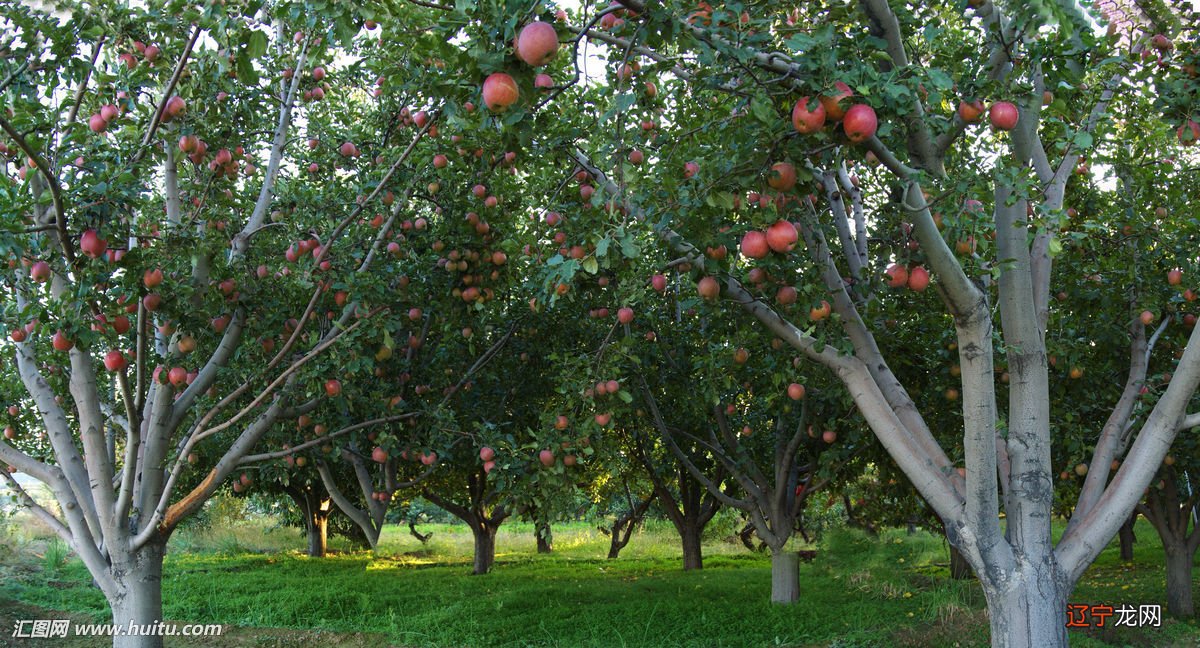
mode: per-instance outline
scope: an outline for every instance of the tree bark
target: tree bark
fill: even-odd
[[[537,544],[537,553],[542,554],[552,553],[553,549],[552,544],[552,532],[549,523],[539,522],[535,524],[535,533]]]
[[[771,603],[788,604],[795,603],[799,598],[799,555],[795,552],[788,551],[783,548],[773,548],[771,559],[771,572],[772,578]]]
[[[987,602],[990,624],[992,648],[1066,648],[1068,641],[1065,619],[1067,599],[1072,588],[1065,582],[1065,578],[1053,574],[1051,568],[1037,569],[1027,562],[1009,574],[997,573],[1003,580],[998,582],[987,579],[981,579]]]
[[[497,528],[485,523],[477,525],[471,525],[474,537],[474,550],[473,575],[482,575],[489,572],[494,562],[495,554],[495,539]]]
[[[683,568],[685,571],[692,570],[699,570],[703,567],[702,562],[701,539],[702,528],[694,524],[684,524],[679,527],[682,545],[683,561]]]
[[[969,563],[963,554],[954,545],[949,545],[949,566],[951,578],[958,580],[965,580],[973,578],[974,573]]]
[[[115,563],[111,572],[118,587],[118,593],[109,599],[114,625],[123,628],[121,636],[113,636],[113,648],[163,648],[163,638],[158,624],[162,621],[162,591],[161,587],[163,558],[165,553],[165,544],[148,543],[143,549],[130,556],[125,564]]]
[[[1168,614],[1177,618],[1189,618],[1194,616],[1194,610],[1192,590],[1192,571],[1193,555],[1188,549],[1186,542],[1168,542],[1164,540],[1164,546],[1166,554],[1166,567],[1167,610]]]
[[[1133,529],[1137,516],[1135,512],[1120,528],[1118,534],[1120,545],[1120,557],[1122,561],[1133,561],[1133,546],[1136,540]]]
[[[328,511],[314,509],[307,516],[306,523],[307,545],[307,556],[312,557],[325,557],[327,552]]]

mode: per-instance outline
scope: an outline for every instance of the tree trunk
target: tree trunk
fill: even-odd
[[[1194,610],[1192,594],[1192,569],[1193,557],[1183,542],[1164,542],[1164,547],[1166,551],[1166,565],[1167,611],[1169,615],[1178,618],[1191,618],[1194,614]]]
[[[1136,540],[1134,534],[1133,527],[1137,517],[1136,512],[1121,526],[1118,532],[1120,547],[1120,557],[1122,561],[1133,561],[1133,545]]]
[[[970,579],[974,576],[974,572],[966,559],[958,549],[952,545],[949,545],[949,568],[952,579],[961,580],[965,580]]]
[[[120,627],[122,636],[113,636],[113,648],[163,648],[162,628],[158,625],[162,622],[162,592],[161,587],[163,558],[165,553],[165,545],[151,543],[130,557],[126,565],[113,567],[113,575],[121,592],[109,601],[112,611],[113,625]]]
[[[799,598],[799,555],[795,552],[787,551],[783,548],[772,548],[771,563],[772,586],[771,591],[771,603],[790,604],[795,603]]]
[[[990,622],[992,648],[1066,648],[1068,644],[1066,624],[1066,607],[1071,588],[1060,579],[1045,572],[1040,573],[1027,563],[1022,567],[1008,574],[1005,582],[999,585],[993,582],[983,582]]]
[[[621,539],[621,528],[620,521],[613,526],[610,542],[610,547],[607,556],[609,560],[618,558],[620,552],[625,545]]]
[[[537,553],[542,554],[552,553],[552,532],[549,524],[540,522],[535,524],[535,533],[537,544]]]
[[[307,556],[312,557],[326,557],[327,548],[328,511],[313,510],[307,517],[306,523],[307,543]]]
[[[494,563],[496,527],[482,523],[478,527],[472,526],[474,538],[474,549],[473,574],[480,575],[488,573]]]
[[[684,524],[679,529],[682,543],[683,561],[683,568],[685,571],[702,569],[701,534],[701,529],[698,525],[692,524]]]

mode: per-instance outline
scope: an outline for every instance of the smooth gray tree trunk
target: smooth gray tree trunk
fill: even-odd
[[[992,648],[1065,648],[1068,644],[1066,624],[1066,607],[1071,588],[1060,575],[1056,575],[1051,567],[1044,566],[1039,569],[1026,562],[1011,574],[996,574],[1005,580],[981,579],[989,613]]]
[[[790,604],[797,602],[800,594],[799,573],[799,555],[795,552],[780,548],[772,548],[771,565],[771,603]]]
[[[113,648],[163,648],[163,639],[159,625],[162,620],[162,569],[165,546],[151,543],[129,558],[125,564],[114,564],[112,574],[121,591],[109,601],[111,607],[114,625],[121,627],[123,636],[113,636]],[[131,627],[140,630],[140,634],[130,634]]]
[[[1167,612],[1172,616],[1178,618],[1189,618],[1194,616],[1194,610],[1192,589],[1192,576],[1193,556],[1188,550],[1185,543],[1180,542],[1164,543],[1164,547],[1166,551],[1166,578]]]

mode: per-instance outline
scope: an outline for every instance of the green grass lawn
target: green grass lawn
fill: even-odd
[[[707,544],[704,570],[682,573],[677,542],[670,528],[658,524],[637,535],[618,561],[604,560],[608,539],[582,523],[555,527],[555,553],[538,556],[529,525],[506,525],[499,538],[496,568],[487,576],[470,576],[470,534],[462,526],[426,525],[435,535],[424,548],[402,528],[388,528],[378,553],[348,552],[313,560],[300,554],[303,537],[258,520],[234,528],[184,534],[173,541],[163,586],[167,619],[253,628],[319,629],[335,635],[237,630],[214,646],[283,646],[302,645],[450,647],[465,646],[661,647],[828,646],[985,646],[987,625],[982,594],[974,582],[949,580],[945,544],[931,534],[888,531],[877,539],[849,530],[830,530],[816,546],[818,559],[801,567],[802,601],[794,606],[769,605],[769,559],[720,539]],[[81,564],[72,559],[55,568],[45,559],[17,568],[19,555],[7,557],[3,594],[23,604],[103,620],[106,606]],[[1072,602],[1163,603],[1162,551],[1151,528],[1139,525],[1135,563],[1122,565],[1111,546],[1083,579]],[[1161,628],[1072,634],[1075,646],[1197,646],[1200,634],[1195,624],[1169,621]]]

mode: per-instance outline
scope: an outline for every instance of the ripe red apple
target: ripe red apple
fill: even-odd
[[[843,121],[843,129],[848,139],[854,143],[860,143],[869,139],[875,135],[878,124],[877,116],[873,108],[865,104],[856,104],[846,111]]]
[[[929,286],[930,278],[928,271],[922,266],[917,266],[910,269],[907,286],[914,291],[921,292]]]
[[[667,278],[661,274],[654,274],[651,278],[651,284],[654,290],[660,293],[664,292],[667,286]]]
[[[699,164],[690,161],[684,164],[684,176],[687,180],[693,177],[699,172]]]
[[[743,365],[748,361],[748,351],[744,348],[738,348],[734,353],[733,359],[736,364]]]
[[[333,379],[329,379],[324,384],[324,388],[327,395],[331,397],[336,397],[341,393],[342,387],[340,381]]]
[[[73,343],[60,329],[52,336],[52,345],[55,350],[62,352],[68,351],[73,347]]]
[[[710,300],[715,299],[719,296],[720,290],[720,286],[716,279],[710,276],[705,276],[698,281],[697,288],[699,294],[702,298]]]
[[[123,370],[126,366],[127,362],[125,357],[120,350],[109,350],[105,356],[103,361],[106,369],[111,372],[118,372]]]
[[[538,67],[547,63],[555,54],[559,46],[557,34],[552,24],[540,21],[535,21],[525,26],[518,35],[516,48],[518,57],[527,64],[533,67]]]
[[[822,300],[821,304],[810,309],[809,318],[813,321],[820,321],[826,319],[831,313],[831,306],[827,301]]]
[[[345,157],[354,157],[358,155],[358,150],[355,144],[351,142],[345,142],[339,146],[339,154]]]
[[[163,108],[163,114],[162,121],[170,121],[181,114],[186,111],[186,103],[180,96],[176,95],[168,99]]]
[[[1182,271],[1178,267],[1169,271],[1167,275],[1167,281],[1169,285],[1174,286],[1180,285],[1182,281]]]
[[[423,453],[420,456],[420,461],[422,464],[427,466],[436,463],[437,459],[437,454],[433,452]]]
[[[436,154],[433,158],[432,163],[435,169],[442,169],[448,166],[448,159],[446,155],[442,154]]]
[[[602,427],[607,426],[611,420],[611,414],[607,413],[595,414],[594,419],[597,424]]]
[[[100,238],[99,234],[93,229],[88,229],[81,235],[80,242],[80,248],[83,253],[90,258],[97,258],[103,255],[107,247],[107,242]]]
[[[766,234],[767,242],[771,250],[780,253],[786,253],[791,251],[796,245],[798,238],[798,234],[794,224],[784,219],[780,219],[768,228]]]
[[[149,293],[144,296],[142,301],[143,305],[147,310],[152,312],[158,309],[161,304],[162,298],[158,293]]]
[[[539,452],[538,458],[540,462],[547,467],[553,466],[555,462],[554,452],[548,449],[544,449]]]
[[[837,438],[837,436],[835,432],[831,430],[825,430],[822,434],[822,440],[827,444],[831,444],[835,442]]]
[[[543,89],[548,89],[554,87],[554,80],[549,74],[540,73],[535,76],[534,85],[536,88]]]
[[[843,106],[844,100],[854,95],[853,92],[846,83],[839,81],[834,84],[835,91],[829,95],[820,95],[819,100],[825,112],[827,119],[834,121],[842,120],[847,111]]]
[[[99,114],[92,114],[88,120],[88,126],[90,130],[96,133],[104,133],[108,126],[108,122]]]
[[[560,415],[556,417],[554,426],[556,430],[562,431],[566,429],[569,425],[569,421],[567,417],[563,415]]]
[[[37,261],[30,268],[30,278],[37,283],[44,283],[51,278],[51,267],[46,261]]]
[[[323,67],[318,66],[313,68],[311,75],[314,80],[319,81],[325,78],[326,72]]]
[[[773,188],[780,191],[787,191],[791,189],[795,186],[797,177],[795,167],[791,163],[785,162],[781,162],[773,164],[768,176],[768,184]]]
[[[804,398],[806,389],[803,385],[796,383],[791,383],[787,389],[788,396],[793,400],[800,400]]]
[[[143,276],[143,282],[146,288],[153,289],[162,283],[164,275],[161,269],[154,268],[156,269],[146,270]]]
[[[1140,314],[1140,318],[1141,322],[1145,325],[1150,325],[1154,322],[1155,318],[1155,314],[1149,310],[1145,310]]]
[[[510,75],[503,73],[493,73],[486,78],[483,84],[482,93],[484,103],[492,112],[500,112],[505,110],[519,99],[519,89],[515,81]]]
[[[963,122],[970,124],[977,123],[980,119],[985,109],[983,102],[979,100],[971,101],[961,100],[957,110],[958,115]]]
[[[621,324],[628,324],[632,322],[635,316],[633,309],[628,307],[623,307],[618,310],[617,316],[618,320]]]
[[[796,131],[802,134],[810,134],[818,131],[825,125],[826,113],[824,106],[818,101],[811,112],[808,108],[812,97],[806,96],[798,100],[792,111],[792,122]]]
[[[993,128],[997,130],[1007,131],[1011,130],[1017,125],[1019,118],[1019,112],[1016,106],[1009,102],[996,102],[989,108],[989,120]]]
[[[388,459],[388,453],[381,447],[376,446],[373,450],[371,456],[372,460],[378,463],[385,463]]]
[[[638,149],[633,149],[629,154],[628,158],[630,162],[635,165],[640,165],[644,160],[644,153]]]
[[[479,454],[480,459],[484,462],[490,462],[494,459],[495,455],[495,451],[491,448],[485,446],[480,449]]]
[[[766,235],[759,231],[755,230],[751,230],[744,235],[741,241],[740,247],[742,254],[749,258],[758,259],[764,258],[769,254],[770,250]]]
[[[798,298],[798,293],[795,287],[789,286],[781,286],[776,293],[775,299],[778,304],[786,306],[795,303]]]
[[[893,263],[884,271],[888,278],[887,283],[890,288],[899,288],[907,286],[909,278],[908,270],[902,265]]]
[[[187,379],[187,370],[182,367],[173,367],[168,371],[167,376],[168,381],[174,386],[178,387],[184,384]]]
[[[26,339],[27,335],[26,330],[19,328],[11,330],[10,336],[13,342],[20,343]]]

